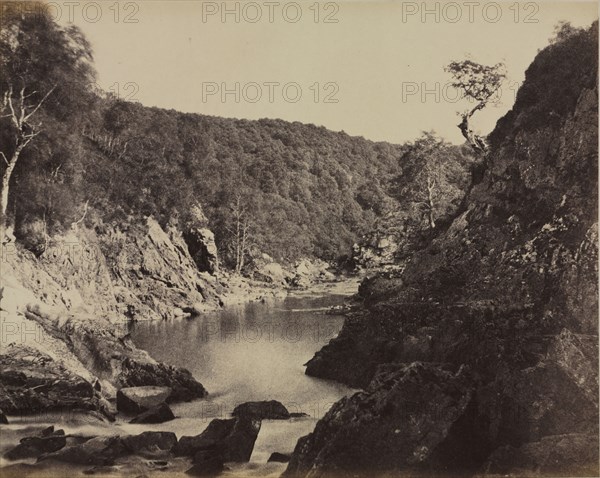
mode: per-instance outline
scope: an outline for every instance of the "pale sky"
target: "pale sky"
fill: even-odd
[[[557,21],[566,19],[576,26],[588,26],[598,17],[596,2],[399,2],[323,2],[253,1],[238,2],[164,1],[112,2],[84,2],[50,2],[61,24],[71,20],[82,28],[93,45],[100,87],[119,91],[120,95],[148,105],[218,116],[253,119],[276,118],[314,124],[375,140],[402,142],[416,138],[422,130],[434,130],[450,141],[462,143],[456,113],[469,105],[455,100],[455,92],[446,86],[450,78],[442,68],[451,61],[468,57],[487,65],[505,61],[508,73],[500,106],[479,112],[473,117],[473,126],[485,134],[492,130],[496,121],[512,106],[517,84],[523,80],[525,70],[539,49],[545,47]],[[222,88],[233,91],[222,99]],[[239,86],[239,98],[235,98],[236,82]],[[222,18],[225,9],[231,12]]]

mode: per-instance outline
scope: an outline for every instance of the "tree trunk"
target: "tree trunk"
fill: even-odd
[[[19,144],[15,150],[10,161],[8,161],[7,167],[2,178],[2,188],[0,200],[0,222],[0,230],[3,240],[5,236],[11,236],[13,227],[8,218],[8,211],[9,189],[11,177],[21,152],[25,144]]]
[[[462,115],[462,121],[458,126],[462,134],[470,145],[477,153],[481,153],[485,154],[487,151],[487,145],[484,139],[474,133],[472,129],[470,128],[469,121],[475,112],[481,109],[485,106],[485,103],[479,103],[470,111]]]
[[[427,182],[428,198],[428,216],[429,224],[430,228],[434,229],[436,227],[435,220],[434,203],[433,196],[435,185],[435,180],[428,178]]]

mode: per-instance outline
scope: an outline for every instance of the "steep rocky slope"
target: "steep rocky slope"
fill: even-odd
[[[222,288],[214,276],[199,272],[179,232],[174,228],[163,229],[152,219],[148,219],[146,226],[132,226],[125,230],[105,230],[100,233],[75,227],[63,236],[55,237],[42,255],[37,257],[17,245],[7,244],[2,247],[2,346],[0,382],[2,393],[0,408],[9,414],[38,412],[54,409],[76,408],[99,411],[110,417],[112,406],[105,400],[114,398],[116,389],[127,386],[160,385],[172,387],[172,400],[186,400],[205,396],[206,392],[187,370],[156,362],[144,351],[137,349],[128,337],[127,322],[132,319],[155,319],[172,317],[218,307]]]
[[[314,432],[299,441],[287,471],[287,476],[376,476],[402,471],[403,476],[539,475],[597,476],[598,470],[598,318],[597,261],[598,93],[597,82],[598,36],[596,23],[589,31],[577,33],[542,50],[531,65],[512,111],[499,121],[490,138],[492,149],[486,160],[486,172],[480,183],[473,186],[464,210],[445,231],[414,257],[400,277],[372,279],[360,288],[367,308],[348,319],[340,335],[308,362],[307,373],[364,388],[362,392],[338,402],[318,424]]]

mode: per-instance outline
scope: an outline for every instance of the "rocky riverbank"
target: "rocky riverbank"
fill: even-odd
[[[234,418],[218,420],[205,431],[215,442],[214,432],[222,443],[231,442],[230,451],[202,452],[204,458],[194,458],[198,450],[183,459],[174,451],[177,438],[172,433],[150,432],[133,438],[118,431],[124,423],[153,425],[176,419],[170,407],[172,403],[204,398],[209,392],[186,369],[159,362],[133,344],[129,336],[129,322],[143,320],[171,320],[187,318],[236,303],[252,301],[262,302],[283,298],[289,289],[305,290],[308,285],[319,282],[321,288],[337,286],[333,276],[323,271],[327,264],[301,261],[284,273],[280,282],[275,274],[284,269],[270,260],[255,277],[241,277],[219,269],[214,244],[208,230],[195,231],[193,243],[173,226],[162,227],[150,217],[145,224],[96,229],[74,228],[51,241],[39,257],[15,243],[3,244],[1,285],[2,345],[0,352],[0,410],[3,422],[10,423],[3,440],[5,455],[3,466],[20,459],[27,462],[2,469],[10,476],[35,471],[62,469],[58,462],[87,467],[89,474],[137,472],[165,469],[185,471],[193,464],[197,471],[209,466],[221,469],[226,461],[248,460],[262,420],[271,416],[260,416],[249,420],[238,413]],[[44,425],[70,423],[76,431],[69,433],[36,428],[36,422]],[[93,429],[92,435],[81,432],[81,425]]]
[[[58,472],[67,474],[82,473],[89,475],[106,476],[112,475],[127,476],[163,471],[194,476],[214,476],[228,469],[229,465],[243,464],[249,461],[263,420],[278,420],[287,421],[298,418],[300,414],[290,413],[282,403],[273,401],[243,403],[236,407],[231,418],[215,418],[195,436],[177,436],[174,432],[160,431],[147,431],[137,434],[125,434],[97,421],[93,427],[81,428],[83,415],[71,415],[70,428],[76,422],[81,426],[73,431],[51,426],[31,426],[15,430],[5,428],[2,455],[2,476],[14,477],[32,474],[36,476],[55,476]],[[152,401],[168,399],[169,389],[166,396],[161,389],[142,395],[131,395],[129,405],[139,406],[143,403],[149,406]],[[283,463],[289,460],[290,456],[274,451],[268,462]],[[17,445],[9,446],[9,441]]]
[[[598,238],[597,229],[598,147],[597,23],[591,28],[542,49],[528,70],[513,110],[500,120],[490,138],[492,149],[487,157],[485,176],[472,188],[463,209],[450,226],[413,257],[402,273],[372,278],[360,287],[365,309],[351,316],[340,333],[307,364],[307,374],[339,381],[365,390],[338,402],[318,424],[313,432],[299,441],[285,476],[305,477],[354,476],[500,476],[598,476]]]

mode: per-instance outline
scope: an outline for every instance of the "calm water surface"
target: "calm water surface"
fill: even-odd
[[[265,463],[272,452],[290,453],[299,438],[313,430],[317,420],[325,414],[332,404],[354,390],[336,383],[306,376],[303,365],[324,345],[340,331],[344,317],[324,314],[330,307],[340,304],[357,289],[358,281],[325,285],[320,292],[292,294],[283,300],[242,305],[194,318],[155,322],[138,322],[131,330],[132,340],[140,347],[148,351],[155,359],[189,369],[210,393],[207,399],[172,405],[176,419],[167,423],[152,425],[135,425],[119,419],[115,424],[101,423],[87,417],[69,413],[65,415],[50,413],[43,417],[9,417],[10,425],[3,425],[2,453],[24,436],[30,435],[38,428],[52,424],[68,433],[95,435],[135,434],[150,430],[175,432],[178,436],[200,434],[213,418],[228,418],[235,405],[248,401],[263,400],[279,400],[292,412],[305,412],[308,417],[280,421],[264,420],[250,461],[246,464],[232,464],[224,476],[279,476],[287,464]],[[163,472],[150,468],[146,459],[138,463],[119,465],[105,476],[165,476]],[[81,467],[47,462],[39,476],[45,476],[49,471],[64,476],[83,476]],[[183,473],[190,467],[189,459],[177,458],[169,463],[169,476],[188,476]],[[14,464],[0,458],[0,467]],[[27,470],[31,477],[38,476],[35,471]]]
[[[291,411],[307,413],[310,417],[285,421],[264,421],[255,446],[250,465],[243,467],[246,474],[258,464],[264,464],[272,452],[291,452],[299,437],[311,432],[316,423],[337,400],[353,391],[349,388],[333,382],[305,376],[303,365],[324,345],[337,335],[345,318],[324,313],[332,306],[342,304],[348,296],[356,291],[357,282],[333,285],[318,294],[292,294],[280,301],[246,304],[191,319],[136,323],[132,331],[132,337],[136,345],[148,351],[155,359],[189,369],[197,380],[201,382],[209,392],[209,399],[174,405],[173,410],[179,418],[170,424],[178,435],[199,433],[213,417],[227,417],[238,403],[259,400],[279,400]],[[255,471],[259,475],[266,471],[259,467]],[[277,473],[285,466],[276,465]]]

